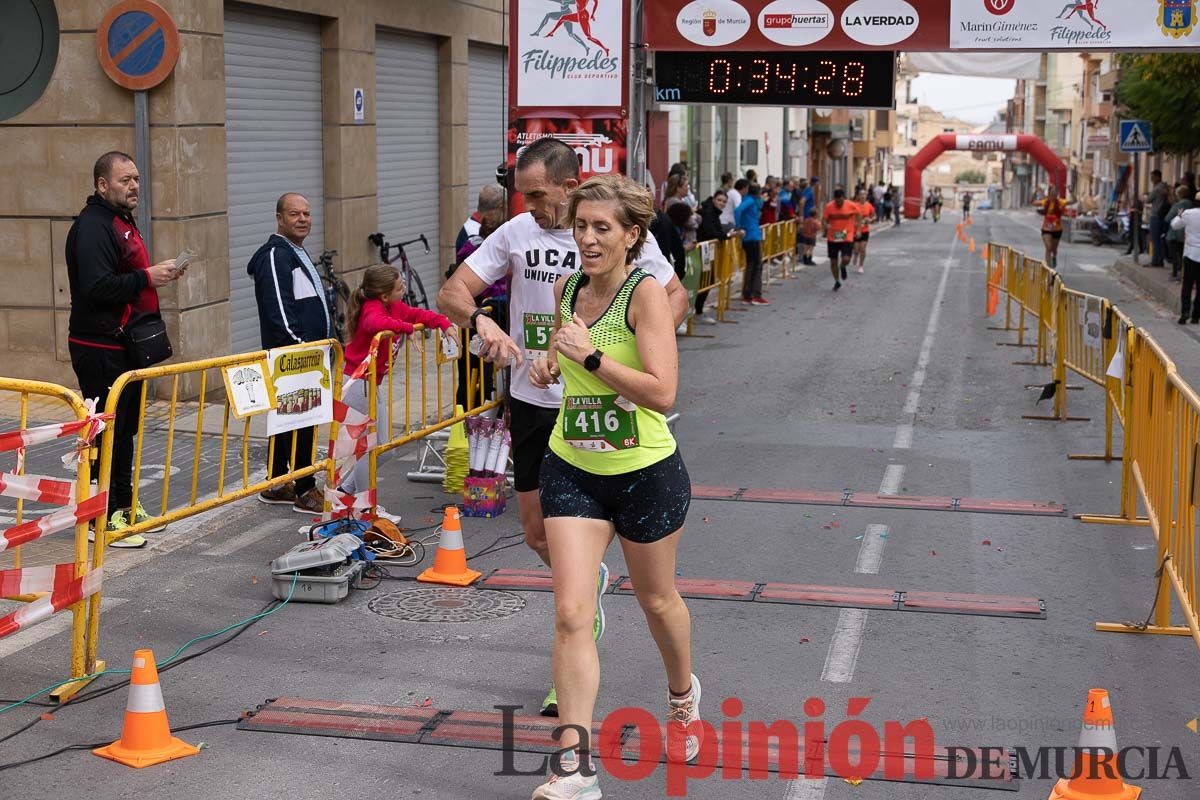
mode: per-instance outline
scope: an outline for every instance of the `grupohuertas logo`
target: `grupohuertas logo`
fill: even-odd
[[[619,57],[611,56],[611,47],[620,44],[604,42],[593,29],[601,0],[558,0],[559,9],[546,14],[528,39],[562,40],[564,36],[574,43],[570,50],[535,47],[522,52],[522,65],[526,75],[537,72],[554,79],[616,73],[620,64]],[[608,12],[620,14],[620,8],[615,6]],[[612,4],[612,0],[607,0],[606,5]]]
[[[1050,32],[1051,39],[1056,42],[1067,42],[1073,45],[1080,44],[1105,43],[1111,40],[1112,34],[1108,27],[1097,15],[1099,0],[1072,0],[1064,5],[1055,19],[1063,21],[1053,26]]]
[[[749,31],[751,24],[750,12],[733,0],[695,0],[682,8],[676,17],[676,26],[681,35],[693,43],[711,47],[718,47],[731,44],[741,38]]]
[[[763,35],[771,41],[787,46],[803,46],[813,44],[825,38],[833,29],[835,17],[831,9],[819,0],[775,0],[760,11],[758,18],[758,25]]]

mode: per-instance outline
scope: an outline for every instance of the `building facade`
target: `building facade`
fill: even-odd
[[[178,64],[165,82],[149,90],[150,153],[135,152],[133,94],[109,81],[96,60],[96,29],[117,0],[56,0],[60,45],[53,75],[43,94],[26,110],[0,122],[0,145],[8,155],[2,167],[10,191],[0,195],[0,260],[9,288],[0,302],[0,360],[8,377],[34,377],[74,386],[65,337],[70,301],[64,254],[66,231],[92,189],[92,163],[103,151],[129,152],[150,177],[152,261],[164,260],[187,248],[199,254],[184,279],[159,291],[177,358],[187,360],[259,348],[257,316],[245,263],[274,230],[274,200],[285,191],[301,191],[311,200],[314,222],[306,247],[315,259],[323,250],[337,250],[334,266],[353,287],[361,270],[381,259],[367,237],[378,230],[393,242],[426,234],[433,252],[410,247],[410,261],[432,292],[453,256],[453,241],[482,183],[489,182],[506,149],[506,0],[345,0],[337,4],[315,0],[266,0],[252,5],[209,0],[160,0],[181,31]],[[356,118],[355,90],[362,90],[361,119]]]

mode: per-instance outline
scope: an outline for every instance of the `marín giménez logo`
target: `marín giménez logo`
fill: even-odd
[[[1012,10],[1015,5],[1016,0],[982,0],[987,11],[995,15],[1003,15]]]

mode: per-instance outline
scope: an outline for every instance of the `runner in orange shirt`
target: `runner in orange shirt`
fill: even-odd
[[[876,217],[876,209],[867,197],[865,189],[859,189],[856,194],[855,203],[859,208],[861,219],[861,227],[858,232],[854,244],[853,261],[858,264],[857,273],[862,275],[865,271],[865,260],[870,230],[870,221]]]
[[[1045,249],[1044,261],[1051,269],[1056,269],[1057,253],[1063,230],[1062,218],[1066,208],[1066,203],[1059,195],[1055,184],[1050,184],[1046,198],[1042,203],[1043,222],[1041,228],[1041,234]]]
[[[838,187],[834,192],[832,201],[826,204],[823,214],[823,220],[831,269],[835,282],[833,290],[837,291],[841,286],[841,280],[847,279],[847,268],[853,255],[854,242],[861,223],[860,209],[855,203],[847,201],[844,188]]]

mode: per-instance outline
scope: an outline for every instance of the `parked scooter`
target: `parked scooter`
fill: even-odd
[[[1128,244],[1130,240],[1130,224],[1128,212],[1110,209],[1104,217],[1095,217],[1090,231],[1092,243],[1096,245],[1115,244]]]

